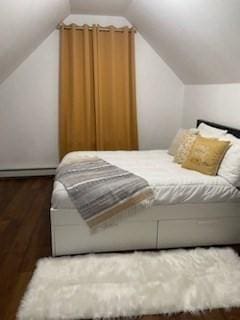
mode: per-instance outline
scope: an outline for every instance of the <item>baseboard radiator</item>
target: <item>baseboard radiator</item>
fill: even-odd
[[[57,168],[32,168],[28,169],[12,169],[0,170],[0,178],[20,177],[43,176],[50,176],[55,175],[56,169]]]

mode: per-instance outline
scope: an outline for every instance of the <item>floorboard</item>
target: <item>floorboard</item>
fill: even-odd
[[[49,216],[49,212],[53,179],[52,177],[29,177],[31,178],[7,179],[0,179],[0,262],[0,320],[12,320],[16,319],[16,313],[21,299],[31,278],[33,272],[38,259],[51,255],[50,223]],[[142,319],[147,320],[240,320],[240,308],[236,308],[231,310],[215,310],[207,312],[202,312],[194,315],[187,313],[181,313],[169,316],[167,315],[143,316]],[[240,246],[232,246],[239,254],[240,252]]]

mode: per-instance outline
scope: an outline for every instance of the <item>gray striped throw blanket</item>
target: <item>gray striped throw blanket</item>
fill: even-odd
[[[153,196],[153,192],[146,180],[132,173],[115,166],[97,157],[88,157],[69,164],[61,164],[57,172],[56,180],[60,181],[64,186],[70,198],[86,223],[92,228],[104,223],[112,218],[114,218],[124,210],[135,205],[143,200]]]

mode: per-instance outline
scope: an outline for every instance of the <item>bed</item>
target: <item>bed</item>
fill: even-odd
[[[138,205],[126,210],[126,217],[112,226],[93,233],[86,224],[79,213],[75,208],[64,187],[60,182],[55,181],[52,199],[51,212],[52,256],[96,252],[102,252],[132,250],[167,248],[194,246],[231,244],[240,243],[240,191],[225,180],[219,176],[213,177],[182,168],[176,164],[166,150],[152,150],[150,151],[73,152],[67,155],[63,161],[95,155],[121,168],[132,172],[142,177],[148,181],[154,192],[154,200],[144,200]],[[217,128],[228,130],[232,134],[240,138],[240,130],[227,127],[201,120],[198,120],[197,125],[203,122]]]

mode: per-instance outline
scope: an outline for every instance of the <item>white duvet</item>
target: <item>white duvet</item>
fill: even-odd
[[[129,171],[146,179],[154,191],[154,200],[146,200],[141,203],[141,207],[145,207],[161,205],[184,203],[199,203],[240,201],[240,191],[238,190],[223,178],[219,176],[210,176],[199,173],[195,171],[188,170],[173,162],[173,157],[168,154],[166,150],[155,150],[151,151],[125,151],[71,152],[64,157],[62,163],[71,162],[84,156],[97,156],[121,168]],[[52,208],[70,209],[74,207],[66,192],[64,186],[57,180],[54,184],[54,189],[52,199]]]

